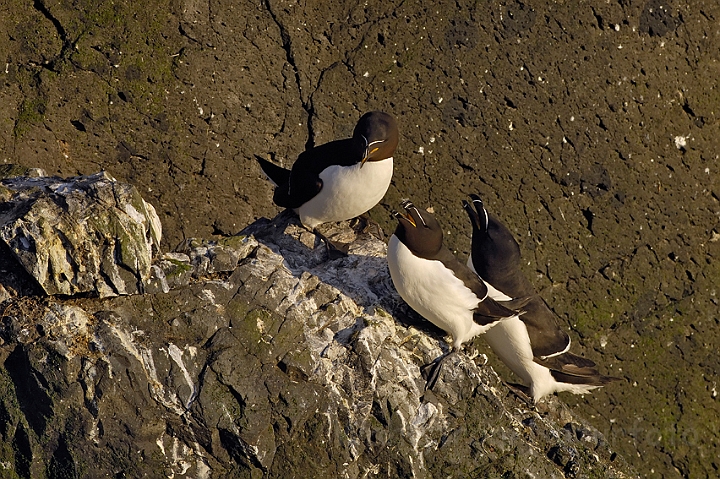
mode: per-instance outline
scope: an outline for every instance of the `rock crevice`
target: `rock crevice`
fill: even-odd
[[[393,290],[385,262],[386,243],[345,223],[329,226],[326,234],[336,241],[353,241],[348,257],[329,261],[324,250],[288,211],[271,220],[259,220],[237,236],[213,240],[187,240],[176,253],[155,256],[143,294],[86,296],[90,286],[74,296],[14,295],[1,302],[0,380],[8,393],[0,397],[0,433],[6,446],[0,450],[0,460],[22,477],[46,477],[50,467],[90,477],[123,472],[126,476],[247,477],[441,477],[515,476],[526,477],[634,477],[630,467],[610,449],[603,436],[553,397],[534,410],[515,397],[480,355],[458,354],[446,365],[433,392],[426,392],[419,367],[437,357],[445,346],[442,334],[411,312]],[[67,184],[43,182],[39,197],[80,190],[82,177]],[[144,226],[141,243],[153,249],[150,217],[135,214],[136,223]],[[84,243],[102,251],[103,235],[87,234]],[[70,199],[62,213],[84,214]],[[20,291],[5,280],[5,291]],[[94,181],[107,184],[111,180],[99,175]],[[50,244],[35,238],[36,246]]]

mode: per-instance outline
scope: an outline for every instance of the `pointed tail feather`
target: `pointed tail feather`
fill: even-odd
[[[612,382],[620,380],[622,378],[605,376],[599,374],[590,376],[586,375],[579,375],[569,374],[565,372],[553,370],[551,368],[550,373],[556,381],[568,384],[585,385],[599,387],[603,386]]]
[[[534,358],[534,362],[548,368],[556,381],[571,384],[577,384],[597,386],[599,387],[614,381],[620,380],[621,378],[606,376],[600,374],[593,361],[573,354],[568,352],[564,354],[545,359]]]
[[[287,185],[290,178],[290,170],[280,167],[256,155],[255,156],[263,172],[275,186]]]

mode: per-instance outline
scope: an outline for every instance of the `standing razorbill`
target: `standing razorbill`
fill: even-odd
[[[436,360],[426,387],[431,389],[438,375],[443,360],[461,348],[462,344],[507,319],[519,313],[500,304],[488,296],[488,288],[469,268],[461,263],[443,244],[443,231],[433,215],[426,211],[421,211],[406,199],[401,205],[405,213],[393,212],[399,223],[389,241],[387,259],[392,281],[397,291],[407,304],[426,319],[452,335],[452,351]],[[507,302],[507,306],[514,307],[517,302]]]
[[[277,206],[294,209],[304,226],[315,233],[329,245],[334,246],[315,228],[322,223],[348,220],[363,214],[376,205],[384,196],[389,186],[393,171],[393,155],[400,139],[396,121],[391,115],[377,110],[363,115],[358,122],[351,138],[333,141],[307,150],[300,154],[290,171],[261,158],[257,158],[263,171],[276,186],[273,199]]]
[[[570,338],[557,324],[554,314],[522,273],[520,266],[520,249],[511,232],[493,215],[488,214],[480,198],[476,195],[471,195],[472,205],[464,200],[463,205],[470,218],[473,227],[471,255],[467,263],[478,275],[488,287],[490,297],[499,301],[519,296],[531,298],[524,307],[525,314],[501,322],[485,334],[485,338],[493,350],[508,367],[529,386],[530,395],[535,403],[550,393],[567,391],[577,394],[583,394],[617,379],[601,375],[592,361],[570,353]]]

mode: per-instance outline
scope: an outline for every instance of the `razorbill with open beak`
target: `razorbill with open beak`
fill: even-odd
[[[393,283],[398,292],[408,305],[425,318],[452,336],[452,351],[434,361],[426,387],[432,388],[438,376],[442,363],[448,356],[461,348],[462,344],[507,319],[515,316],[519,313],[511,308],[519,307],[515,301],[502,305],[488,296],[488,288],[469,268],[461,263],[443,244],[443,233],[441,227],[433,215],[426,211],[421,211],[407,200],[400,203],[404,213],[392,212],[399,223],[389,242],[387,255],[388,265]]]
[[[520,296],[530,298],[523,308],[526,313],[501,322],[483,336],[497,355],[529,388],[529,395],[536,404],[544,396],[557,392],[567,391],[577,394],[583,394],[617,379],[601,375],[592,361],[570,353],[571,338],[557,324],[555,315],[523,274],[520,267],[520,249],[512,234],[495,216],[488,214],[480,198],[476,195],[470,195],[473,204],[463,201],[463,205],[470,218],[473,229],[471,255],[467,264],[481,278],[488,288],[490,297],[498,301]]]
[[[358,122],[351,138],[336,140],[307,150],[300,154],[290,170],[278,166],[264,159],[257,158],[263,171],[276,186],[273,199],[277,206],[293,209],[299,216],[301,223],[325,241],[327,245],[334,246],[315,228],[323,223],[349,220],[363,214],[376,205],[384,196],[389,186],[393,171],[393,155],[400,139],[396,120],[389,114],[379,111],[372,111],[363,115]]]

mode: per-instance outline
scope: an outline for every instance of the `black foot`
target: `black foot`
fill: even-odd
[[[535,404],[530,395],[530,388],[526,386],[522,385],[505,382],[506,385],[511,392],[522,401],[526,403],[530,407],[535,407]]]
[[[429,364],[425,365],[420,368],[422,376],[426,379],[426,383],[425,390],[431,390],[435,385],[439,376],[442,366],[446,359],[447,359],[457,351],[453,350],[449,352],[444,354],[437,358]]]
[[[385,240],[385,235],[380,225],[375,221],[371,219],[368,213],[363,213],[363,214],[355,218],[356,224],[361,226],[359,230],[360,233],[368,233],[382,240]],[[358,232],[357,228],[355,231]]]
[[[321,233],[316,228],[312,231],[316,236],[322,240],[326,247],[329,259],[332,260],[347,257],[350,245],[346,243],[333,242]]]

